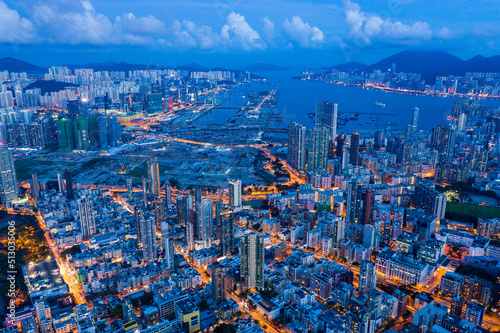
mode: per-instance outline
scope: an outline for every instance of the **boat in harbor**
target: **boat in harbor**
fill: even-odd
[[[309,118],[314,118],[315,117],[315,113],[308,113],[307,116]]]
[[[386,105],[384,103],[378,102],[376,102],[372,105],[379,107],[385,107]]]

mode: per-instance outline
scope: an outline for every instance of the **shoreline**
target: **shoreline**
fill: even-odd
[[[465,94],[453,94],[433,92],[434,93],[425,92],[414,90],[410,90],[395,88],[388,88],[383,86],[379,86],[370,84],[354,84],[342,82],[337,82],[321,80],[309,79],[303,79],[295,76],[291,78],[296,81],[317,82],[321,82],[334,85],[358,87],[364,89],[372,89],[392,93],[405,95],[422,96],[428,96],[446,98],[466,98],[476,100],[487,100],[500,101],[500,96],[469,95]]]

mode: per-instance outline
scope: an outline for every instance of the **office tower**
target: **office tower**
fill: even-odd
[[[185,226],[190,217],[190,211],[193,210],[193,196],[191,195],[178,195],[176,201],[177,199],[177,216],[179,225]]]
[[[363,226],[363,246],[368,249],[370,248],[373,249],[378,249],[379,239],[378,229],[376,226],[367,224]]]
[[[67,198],[70,200],[74,199],[74,191],[73,187],[71,171],[68,169],[66,169],[65,172],[65,180],[66,184]]]
[[[464,303],[464,300],[460,296],[456,296],[452,298],[451,303],[450,314],[457,315],[455,316],[461,317]]]
[[[318,126],[323,126],[327,128],[329,133],[329,140],[335,140],[336,136],[337,123],[338,107],[337,103],[326,101],[316,101],[316,111],[315,126],[320,127]]]
[[[161,185],[160,180],[159,165],[156,158],[157,157],[148,159],[148,179],[149,183],[150,197],[156,199],[154,200],[159,200],[161,197]]]
[[[91,196],[84,195],[78,199],[77,198],[78,210],[82,234],[84,238],[90,237],[94,235],[96,231],[95,218],[95,213],[93,207],[93,201]]]
[[[169,181],[166,181],[165,184],[165,198],[167,209],[171,210],[173,206],[172,201],[172,187]]]
[[[62,193],[64,189],[64,182],[63,177],[61,173],[59,173],[57,174],[58,190],[61,194]]]
[[[35,173],[31,175],[31,194],[32,194],[34,198],[36,198],[40,197],[40,184],[38,181],[38,175]]]
[[[188,217],[188,219],[185,225],[186,240],[188,247],[188,251],[192,251],[195,249],[194,228],[195,228],[194,224],[191,219],[192,218]],[[189,215],[190,216],[192,211],[192,209],[189,213]]]
[[[62,119],[57,122],[58,141],[59,145],[59,151],[70,151],[75,149],[75,141],[73,124],[72,120],[68,119]]]
[[[288,127],[288,153],[287,160],[288,164],[297,170],[304,170],[305,166],[306,150],[306,127],[299,124],[295,122],[291,122]]]
[[[233,220],[234,222],[234,217],[233,213],[226,212],[226,213],[221,215],[220,220],[221,226],[216,229],[220,229],[220,242],[221,252],[223,256],[230,256],[232,252],[234,244],[234,227]]]
[[[127,177],[127,196],[129,201],[133,200],[133,180],[130,176],[128,179]]]
[[[461,113],[459,117],[457,130],[458,129],[460,131],[466,130],[465,129],[467,117],[467,115],[465,113]]]
[[[201,188],[195,188],[195,203],[200,203],[202,199],[202,195]]]
[[[142,182],[142,186],[143,200],[143,204],[146,208],[148,203],[147,198],[147,187],[146,180],[144,176],[141,177]]]
[[[308,165],[307,169],[310,171],[316,171],[320,169],[327,169],[328,154],[328,150],[329,134],[328,129],[324,127],[315,127],[310,131],[309,140]]]
[[[344,134],[340,135],[336,138],[336,148],[335,152],[337,157],[342,157],[343,153],[345,138]]]
[[[88,131],[88,122],[86,118],[82,116],[78,116],[73,122],[74,133],[75,143],[75,149],[78,150],[88,150],[90,147],[90,139]]]
[[[157,230],[161,230],[161,224],[165,217],[164,210],[164,204],[160,197],[160,200],[155,201],[154,204],[155,212],[155,216],[156,226]]]
[[[412,132],[415,132],[417,129],[418,125],[419,113],[419,109],[418,107],[414,107],[412,110],[412,116],[410,126],[411,124]]]
[[[0,142],[0,176],[1,180],[0,184],[1,200],[4,206],[8,205],[19,198],[19,190],[17,184],[17,179],[13,155],[12,153],[6,145]]]
[[[242,187],[241,180],[231,180],[233,181],[229,181],[229,206],[236,212],[241,210],[242,206],[242,198],[241,200],[242,192]]]
[[[375,146],[378,147],[384,146],[384,132],[380,131],[376,131],[378,132],[375,132],[374,141]]]
[[[359,163],[359,144],[360,138],[359,133],[355,132],[354,131],[351,135],[350,152],[350,162],[353,166],[357,166]]]
[[[140,232],[142,241],[142,245],[143,255],[144,262],[152,261],[157,259],[156,240],[156,226],[155,219],[151,216],[141,217],[140,224]]]
[[[163,221],[161,224],[162,241],[163,245],[163,249],[165,254],[165,258],[167,263],[167,267],[172,270],[176,269],[175,268],[174,257],[175,259],[174,252],[174,247],[173,240],[170,235],[169,228],[170,230],[169,225],[167,222]]]
[[[466,320],[473,323],[475,325],[479,327],[482,326],[485,313],[485,306],[478,303],[474,301],[468,301],[467,304],[465,319]]]
[[[440,151],[442,155],[441,163],[450,163],[453,159],[454,155],[455,143],[456,135],[456,131],[452,129],[445,129],[445,130],[441,139],[441,144]]]
[[[142,241],[141,228],[140,222],[144,215],[144,213],[142,209],[138,206],[134,206],[134,213],[135,229],[136,229],[138,245],[140,246],[142,245]]]
[[[354,180],[348,184],[347,193],[346,221],[346,223],[359,223],[361,212],[362,191],[362,187]]]
[[[204,198],[200,202],[196,203],[196,229],[197,239],[203,242],[204,246],[209,247],[213,234],[213,204],[211,200]]]
[[[341,170],[342,170],[346,169],[350,161],[350,155],[348,147],[344,146],[343,149],[341,160]]]
[[[358,295],[365,295],[371,292],[376,290],[376,286],[377,278],[375,269],[375,265],[372,261],[363,259],[361,262],[359,277]]]
[[[333,222],[333,226],[331,229],[331,233],[329,236],[332,238],[334,247],[338,249],[339,248],[340,248],[341,243],[344,238],[345,234],[345,218],[343,217],[338,216],[334,218]]]
[[[442,138],[444,130],[444,128],[442,125],[438,125],[432,129],[431,138],[431,146],[436,148],[441,146]]]
[[[213,300],[215,304],[219,304],[226,300],[226,290],[224,282],[224,278],[225,274],[223,267],[219,262],[216,262],[211,265],[211,272],[212,294]]]
[[[241,265],[240,270],[243,286],[248,289],[252,288],[256,288],[260,289],[264,288],[264,244],[262,235],[255,232],[241,236],[241,250],[240,257]]]
[[[426,180],[420,179],[415,185],[415,190],[413,200],[413,204],[416,208],[423,209],[425,213],[434,215],[438,217],[438,219],[443,219],[445,215],[446,209],[446,204],[447,200],[446,196],[435,189],[435,185],[431,182]]]
[[[373,223],[373,214],[374,210],[375,198],[373,191],[370,189],[366,190],[363,194],[362,192],[363,206],[363,224],[367,225]]]

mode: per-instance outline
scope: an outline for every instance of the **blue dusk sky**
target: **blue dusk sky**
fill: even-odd
[[[112,61],[165,65],[181,65],[193,62],[206,66],[220,66],[236,68],[258,62],[294,67],[331,65],[351,61],[357,61],[370,64],[403,50],[445,50],[465,60],[479,54],[486,56],[500,54],[500,5],[498,0],[384,0],[377,1],[357,0],[156,0],[146,1],[124,0],[0,0],[0,57],[10,56],[42,66]]]

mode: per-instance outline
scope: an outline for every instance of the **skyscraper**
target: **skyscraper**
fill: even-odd
[[[360,138],[359,133],[355,132],[354,131],[351,135],[350,152],[350,162],[353,166],[357,166],[359,163],[359,144]]]
[[[201,188],[197,187],[199,188],[195,188],[195,203],[200,203],[202,199],[202,195]]]
[[[173,270],[175,268],[174,259],[174,247],[173,240],[170,235],[169,229],[169,225],[167,222],[163,221],[161,225],[162,241],[163,245],[163,249],[165,253],[165,258],[169,269]]]
[[[62,193],[64,189],[64,184],[63,175],[60,173],[57,174],[58,190],[61,194]]]
[[[132,200],[133,198],[133,180],[130,176],[128,179],[127,177],[127,194],[128,200]]]
[[[241,237],[241,247],[240,260],[241,264],[240,271],[242,282],[245,288],[258,288],[260,289],[264,288],[264,244],[262,235],[256,232],[252,232]]]
[[[234,217],[233,213],[227,212],[221,214],[219,222],[220,222],[220,226],[216,229],[220,230],[220,235],[218,236],[220,240],[221,248],[221,252],[223,256],[230,256],[233,249],[234,239],[234,227],[233,220],[234,222]]]
[[[414,107],[412,110],[412,115],[411,124],[412,130],[414,133],[417,129],[418,125],[419,113],[419,109],[418,107]]]
[[[443,135],[441,139],[441,144],[440,151],[442,155],[441,162],[442,163],[449,163],[453,160],[455,147],[456,131],[452,129],[445,129],[443,133]]]
[[[362,194],[363,204],[363,221],[362,223],[366,225],[368,224],[372,224],[373,220],[374,203],[375,205],[373,190],[369,189]]]
[[[93,207],[93,201],[91,196],[84,195],[78,199],[77,198],[78,210],[82,234],[83,238],[90,237],[95,234],[96,230],[95,219],[95,213]]]
[[[434,215],[438,217],[438,219],[443,219],[445,215],[447,198],[444,194],[435,189],[435,185],[431,182],[423,179],[419,179],[415,184],[415,188],[413,200],[413,204],[416,208],[423,209],[425,213]]]
[[[306,127],[295,122],[291,122],[288,127],[288,151],[287,162],[293,167],[297,170],[304,170],[305,166],[306,148]]]
[[[242,187],[241,180],[231,180],[233,181],[229,181],[229,204],[232,209],[236,212],[242,209],[242,205],[241,197],[242,193]]]
[[[90,147],[90,138],[88,130],[88,122],[86,118],[82,116],[78,116],[73,122],[74,133],[75,143],[75,150],[88,150]]]
[[[141,218],[140,223],[140,231],[142,242],[143,258],[145,262],[151,261],[157,259],[156,240],[156,225],[155,220],[153,216],[146,216]]]
[[[161,198],[161,187],[160,180],[159,165],[157,161],[156,157],[154,158],[150,158],[148,161],[148,177],[150,189],[150,196],[155,199],[157,200]]]
[[[307,169],[310,171],[316,171],[320,169],[327,169],[328,154],[328,150],[329,132],[327,128],[323,127],[315,127],[310,131],[309,140],[308,165]]]
[[[169,181],[166,181],[165,184],[165,198],[167,209],[171,210],[173,205],[172,202],[172,187]]]
[[[335,140],[336,136],[337,123],[338,107],[337,103],[335,103],[328,101],[316,101],[316,112],[315,125],[319,127],[319,126],[323,126],[328,129],[329,135],[330,140]]]
[[[177,216],[179,225],[186,226],[189,219],[190,211],[193,210],[193,196],[191,195],[178,195],[176,201],[177,199]]]
[[[19,190],[17,184],[17,179],[14,161],[13,156],[11,152],[5,144],[0,143],[0,188],[1,200],[4,205],[8,205],[13,202],[17,200],[19,196]]]
[[[33,195],[33,197],[38,198],[40,195],[40,184],[38,181],[38,175],[35,173],[31,175],[31,192]]]
[[[72,180],[72,175],[70,170],[66,168],[65,173],[66,188],[67,194],[67,198],[71,200],[74,199],[74,192]]]
[[[376,277],[375,265],[372,261],[363,259],[361,262],[359,277],[358,295],[365,295],[376,289],[377,275]]]
[[[74,129],[72,120],[68,119],[62,119],[57,122],[58,141],[59,145],[59,151],[70,151],[75,149]]]
[[[210,241],[212,238],[214,230],[213,229],[213,205],[212,201],[204,197],[201,201],[196,203],[196,222],[197,230],[196,228],[197,239],[203,242],[204,246],[209,247],[210,245]]]
[[[361,185],[358,184],[357,181],[353,180],[348,184],[347,193],[346,221],[348,223],[359,223],[361,212],[362,190]]]
[[[225,274],[223,267],[219,262],[216,262],[211,265],[212,294],[214,303],[219,304],[226,300],[226,290],[224,282],[224,278]]]

